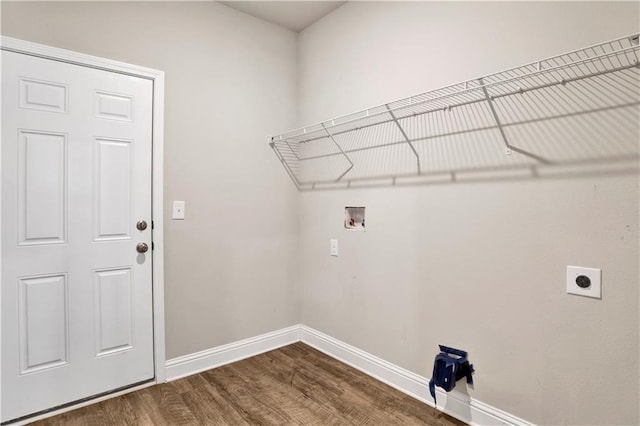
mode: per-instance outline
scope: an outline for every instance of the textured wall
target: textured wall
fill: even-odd
[[[533,179],[526,171],[520,178],[495,179],[481,174],[481,179],[416,186],[302,192],[300,200],[300,250],[303,291],[303,323],[428,378],[439,342],[467,349],[476,367],[475,388],[466,390],[472,397],[538,424],[638,424],[638,297],[638,167],[608,175],[595,167],[580,171],[559,168]],[[301,33],[299,44],[299,125],[307,125],[344,114],[638,31],[638,3],[518,3],[350,2]],[[603,268],[603,299],[599,301],[565,294],[565,273],[567,264]],[[346,231],[342,226],[344,206],[366,206],[367,232]],[[329,238],[340,240],[340,258],[329,257]],[[568,145],[581,149],[577,135],[567,134]],[[604,146],[613,142],[604,136],[596,142]],[[637,147],[637,134],[625,144]],[[539,134],[541,145],[549,135]]]
[[[231,342],[298,323],[300,319],[295,255],[297,247],[297,194],[268,146],[266,138],[269,133],[295,126],[296,36],[291,32],[213,2],[2,2],[2,34],[9,36],[158,69],[165,71],[165,281],[167,357],[171,358]],[[186,221],[171,221],[171,200],[186,200]]]

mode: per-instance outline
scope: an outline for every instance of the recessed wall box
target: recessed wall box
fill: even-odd
[[[344,228],[351,230],[358,230],[362,231],[365,230],[365,207],[345,207],[345,213]]]

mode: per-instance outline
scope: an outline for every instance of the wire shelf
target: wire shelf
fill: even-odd
[[[281,134],[270,138],[270,145],[299,189],[314,189],[316,185],[374,179],[416,176],[472,170],[494,170],[503,167],[529,167],[539,164],[558,164],[592,160],[638,157],[640,89],[639,35],[635,34],[406,98]]]

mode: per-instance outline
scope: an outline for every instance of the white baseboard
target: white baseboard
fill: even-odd
[[[428,379],[393,364],[304,325],[297,325],[196,353],[172,359],[166,362],[166,375],[168,382],[237,361],[301,341],[340,361],[345,363],[367,374],[432,407],[434,404],[429,392]],[[531,423],[472,398],[457,390],[447,393],[437,389],[438,409],[453,417],[471,425],[533,425]]]
[[[283,329],[206,350],[172,359],[166,361],[166,381],[171,381],[234,362],[285,346],[300,341],[301,325],[295,325]]]
[[[399,390],[404,393],[433,407],[434,403],[430,395],[428,385],[429,379],[418,375],[313,329],[303,325],[301,329],[301,341],[336,359],[341,361]],[[531,425],[531,423],[474,399],[459,391],[454,390],[448,393],[436,389],[436,395],[438,402],[437,408],[449,415],[471,425]]]

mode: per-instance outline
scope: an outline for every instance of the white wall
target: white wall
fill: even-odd
[[[267,134],[295,126],[296,38],[294,33],[212,2],[2,2],[2,34],[27,40],[163,70],[166,74],[165,171],[165,281],[167,358],[171,358],[224,344],[299,323],[300,315],[296,256],[297,244],[297,194],[267,144]],[[186,221],[171,221],[171,200],[186,200]]]
[[[472,397],[538,424],[638,424],[639,375],[638,168],[633,173],[572,175],[522,180],[461,182],[453,184],[303,192],[300,197],[300,251],[304,324],[429,378],[439,342],[468,350],[476,368],[475,389],[467,389]],[[299,35],[298,125],[305,125],[638,31],[639,3],[512,3],[349,2]],[[565,265],[591,266],[603,269],[603,299],[599,301],[565,294]],[[367,232],[349,232],[342,228],[344,206],[366,206]],[[340,258],[329,257],[329,238],[340,239]]]

